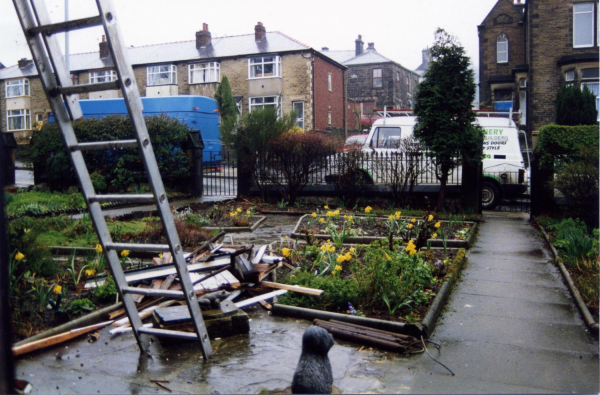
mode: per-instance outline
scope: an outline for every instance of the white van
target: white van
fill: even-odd
[[[477,122],[485,131],[483,168],[484,178],[482,185],[482,204],[484,209],[493,209],[499,202],[502,197],[510,197],[524,194],[527,190],[525,163],[522,154],[519,141],[519,132],[517,126],[510,118],[508,113],[506,117],[490,116],[477,116]],[[374,122],[362,150],[366,152],[376,152],[384,155],[398,152],[400,140],[413,135],[413,130],[416,123],[416,117],[411,115],[404,115],[393,117],[385,117]],[[439,184],[435,174],[435,168],[422,169],[415,184]],[[364,175],[369,182],[378,184],[386,181],[371,168],[365,168]],[[457,167],[452,172],[449,179],[449,183],[460,184],[461,168]]]

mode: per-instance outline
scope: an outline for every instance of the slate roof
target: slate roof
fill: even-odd
[[[386,63],[393,62],[392,60],[380,54],[374,50],[367,50],[361,54],[343,63],[348,66],[355,65],[371,64],[376,63]]]
[[[137,47],[128,47],[128,53],[129,59],[132,65],[139,65],[200,60],[267,53],[280,53],[311,49],[312,48],[282,33],[278,32],[267,32],[264,39],[257,42],[254,34],[213,38],[208,46],[197,49],[195,40],[159,44]],[[70,56],[71,71],[77,71],[99,69],[113,66],[111,58],[99,58],[99,51],[87,53],[75,54]],[[0,80],[4,79],[33,76],[38,74],[35,65],[31,65],[21,69],[16,65],[0,70]],[[337,63],[342,64],[326,54],[322,54]]]

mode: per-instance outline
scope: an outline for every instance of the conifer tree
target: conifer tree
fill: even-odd
[[[233,97],[230,84],[226,76],[223,76],[220,84],[214,96],[215,100],[217,100],[221,117],[221,122],[220,129],[222,141],[226,144],[232,144],[232,133],[235,127],[237,120],[237,109],[235,101]]]

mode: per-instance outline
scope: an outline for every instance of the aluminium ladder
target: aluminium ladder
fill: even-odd
[[[111,0],[96,0],[98,15],[91,17],[52,24],[44,0],[13,0],[14,5],[51,107],[61,131],[63,142],[69,150],[71,160],[77,175],[86,204],[124,305],[141,352],[147,352],[152,335],[199,340],[205,360],[212,354],[212,348],[183,255],[182,249],[142,113],[143,108],[135,78],[127,54]],[[77,94],[109,89],[121,89],[137,138],[129,140],[78,143],[72,122],[83,117]],[[55,34],[94,26],[103,26],[118,79],[110,82],[74,86],[71,81],[70,72],[66,69],[62,52]],[[151,188],[152,194],[108,195],[97,195],[94,189],[83,156],[83,151],[126,148],[138,147]],[[119,201],[153,203],[157,206],[168,245],[113,243],[100,203]],[[171,252],[182,287],[182,291],[140,289],[128,286],[117,252],[120,250],[163,252]],[[144,327],[131,294],[140,294],[186,300],[196,333]]]

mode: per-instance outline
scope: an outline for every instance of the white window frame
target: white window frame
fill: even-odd
[[[177,66],[173,64],[168,65],[156,65],[147,67],[147,86],[173,85],[177,84]],[[162,74],[167,75],[160,80],[166,79],[166,82],[156,82],[153,77]]]
[[[508,63],[508,56],[509,44],[508,39],[505,34],[501,34],[497,39],[497,63],[501,64],[506,63]],[[501,44],[503,47],[505,48],[501,48]]]
[[[302,113],[297,112],[296,116],[297,115],[295,123],[296,125],[297,126],[304,130],[305,113],[305,109],[304,102],[302,101],[296,101],[292,102],[292,110],[294,111],[296,110],[296,106],[301,106],[302,108]]]
[[[271,106],[277,109],[278,116],[281,116],[281,96],[273,95],[274,96],[269,96],[249,97],[249,112],[251,112],[255,109],[259,108],[263,108]],[[264,102],[268,100],[268,102]]]
[[[254,57],[248,59],[248,79],[269,78],[274,78],[281,77],[281,56],[263,56],[261,57]],[[272,73],[265,73],[265,68],[268,66],[272,66]]]
[[[194,84],[209,83],[220,82],[220,62],[206,62],[204,63],[196,63],[188,65],[188,78],[189,84]],[[198,81],[193,77],[197,76]]]
[[[377,68],[372,70],[372,84],[373,88],[382,88],[383,86],[383,79],[382,74],[383,76],[382,70],[381,68]],[[376,81],[380,82],[379,83],[379,85],[376,85]],[[377,71],[379,75],[377,76],[376,77],[376,73]]]
[[[597,85],[600,89],[600,82],[597,76],[591,77],[584,77],[585,73],[583,72],[587,70],[588,69],[584,69],[582,70],[581,71],[581,83],[580,88],[583,92],[584,87],[587,86],[590,91],[591,92],[596,95],[596,108],[598,112],[598,119],[600,119],[600,94],[596,94],[597,93],[588,86],[592,85]]]
[[[574,70],[568,70],[570,71],[566,71],[564,76],[565,80],[565,82],[571,83],[575,81],[576,71]]]
[[[89,83],[92,84],[100,83],[109,82],[117,80],[117,74],[115,70],[105,70],[103,71],[90,72],[88,73],[89,79]]]
[[[332,123],[332,112],[330,109],[328,112],[328,125],[331,125]]]
[[[332,89],[332,73],[328,73],[328,89],[331,93]]]
[[[595,43],[595,39],[594,35],[595,29],[595,2],[586,2],[584,3],[577,3],[573,4],[573,48],[584,48],[593,47]],[[589,40],[581,44],[577,44],[577,40],[582,38],[577,36],[577,25],[579,19],[579,24],[587,23],[587,21],[580,19],[586,16],[591,17],[591,25],[590,29],[591,37],[582,37]],[[591,10],[580,10],[586,6],[591,6]]]
[[[30,84],[28,78],[23,79],[15,80],[5,82],[5,90],[6,98],[25,96],[30,96]],[[18,90],[17,94],[10,92],[16,90],[13,88],[17,88]]]
[[[29,109],[21,109],[17,110],[7,110],[6,114],[7,118],[7,131],[11,131],[30,130],[31,128],[31,114]],[[22,118],[23,128],[14,128],[14,120],[18,118]]]

